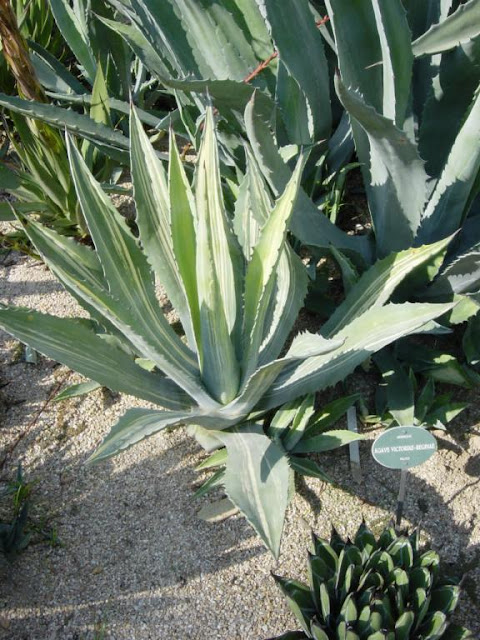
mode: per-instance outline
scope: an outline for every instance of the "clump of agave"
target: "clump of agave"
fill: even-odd
[[[440,576],[438,553],[420,548],[419,531],[398,534],[392,525],[387,526],[378,539],[363,522],[357,532],[353,542],[348,538],[345,542],[334,529],[329,543],[313,535],[313,553],[309,553],[309,587],[297,581],[274,576],[287,598],[289,606],[301,624],[302,631],[287,632],[275,640],[292,640],[308,638],[319,640],[473,640],[473,635],[467,629],[450,623],[450,618],[458,603],[461,588],[457,584]]]

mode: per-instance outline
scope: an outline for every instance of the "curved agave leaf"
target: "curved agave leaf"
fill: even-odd
[[[293,420],[287,431],[282,436],[282,444],[287,451],[293,450],[298,443],[303,437],[310,419],[314,413],[314,395],[307,395],[302,401],[295,412]],[[269,436],[271,435],[269,429]]]
[[[438,587],[432,591],[432,596],[431,605],[433,609],[437,609],[446,614],[451,614],[456,609],[460,595],[460,586],[450,584]]]
[[[115,347],[94,331],[94,325],[88,321],[76,319],[59,318],[30,310],[15,308],[0,308],[0,326],[19,339],[46,356],[62,363],[80,373],[113,390],[129,394],[168,408],[176,410],[189,408],[192,404],[188,395],[170,380],[157,373],[149,373],[134,363],[133,358],[126,355],[124,351]]]
[[[401,0],[406,9],[410,28],[413,38],[416,39],[426,32],[432,26],[437,23],[445,20],[449,13],[453,4],[453,0],[425,0],[425,2],[420,3],[415,0]]]
[[[375,233],[378,252],[381,256],[412,246],[415,235],[419,226],[427,195],[427,174],[416,147],[408,138],[405,132],[396,126],[393,121],[383,116],[365,101],[360,94],[347,88],[337,76],[335,82],[338,95],[343,105],[353,119],[364,131],[368,139],[368,144],[359,147],[357,142],[357,150],[360,161],[364,163],[369,202]]]
[[[381,113],[383,102],[383,73],[382,68],[379,64],[383,59],[372,2],[357,3],[346,0],[326,0],[326,5],[334,32],[337,49],[340,71],[346,85],[360,92],[366,101],[374,107],[377,111]]]
[[[96,253],[101,264],[111,299],[121,301],[121,314],[120,321],[123,326],[116,325],[122,332],[125,325],[135,328],[130,339],[132,343],[144,348],[143,355],[150,358],[164,370],[169,369],[169,375],[174,379],[179,378],[178,374],[185,374],[185,379],[198,377],[198,369],[193,355],[180,340],[166,320],[156,298],[150,269],[145,257],[123,219],[88,171],[80,154],[69,141],[68,147],[72,173],[79,200],[96,249]],[[193,386],[187,385],[194,394],[200,392],[200,397],[206,397],[199,382]],[[150,352],[145,351],[145,346]]]
[[[244,78],[264,59],[271,53],[272,45],[263,21],[259,19],[258,9],[253,0],[247,0],[241,3],[235,0],[237,7],[233,12],[236,18],[232,22],[234,31],[241,24],[248,24],[251,29],[251,42],[248,46],[247,55],[243,56],[243,60],[250,60],[250,64],[243,64],[242,74],[238,73],[240,58],[235,61],[236,71],[233,76],[225,71],[224,56],[219,56],[217,50],[214,55],[215,69],[204,68],[205,73],[201,73],[195,55],[198,50],[192,50],[190,44],[185,42],[187,36],[178,16],[174,16],[170,25],[158,15],[152,17],[150,10],[171,13],[170,2],[162,3],[162,7],[152,5],[147,13],[136,14],[135,11],[126,11],[133,24],[124,24],[101,18],[102,22],[121,35],[144,64],[165,86],[185,92],[209,94],[223,114],[226,108],[242,113],[255,88],[243,82]],[[267,110],[273,111],[274,107],[272,99],[266,94],[262,93],[259,99]],[[255,78],[255,85],[265,87],[264,74]],[[211,42],[202,35],[201,42],[209,41],[204,50],[212,51]],[[252,60],[252,50],[257,50],[259,57]],[[198,53],[198,59],[202,60],[202,54]],[[243,37],[247,32],[243,28]]]
[[[199,78],[231,79],[241,81],[258,65],[259,60],[252,45],[253,39],[242,16],[241,8],[242,4],[249,8],[250,17],[255,10],[257,14],[256,25],[256,38],[262,39],[265,47],[270,40],[264,23],[254,0],[249,0],[242,3],[231,0],[225,0],[213,7],[210,2],[202,0],[179,0],[163,2],[161,6],[154,0],[142,0],[142,4],[149,5],[160,28],[165,31],[164,9],[162,5],[171,4],[175,7],[176,16],[180,16],[181,26],[169,35],[164,34],[164,39],[179,52],[179,44],[184,52],[183,44],[178,42],[178,37],[186,36],[187,41],[186,46],[190,48],[198,66]],[[184,71],[192,73],[193,69],[184,67]]]
[[[329,640],[328,637],[327,632],[314,621],[312,620],[310,629],[311,637],[315,640]],[[347,640],[358,640],[354,636],[353,632],[349,631],[347,633]]]
[[[263,21],[254,0],[239,2],[232,0],[226,0],[220,5],[212,6],[210,2],[187,0],[167,0],[160,4],[152,0],[132,0],[129,15],[156,49],[164,52],[176,74],[185,76],[190,75],[199,78],[229,78],[241,80],[255,67],[262,58],[257,58],[255,50],[264,53],[270,39]],[[249,29],[255,30],[254,36]]]
[[[429,321],[452,309],[453,304],[419,304],[405,303],[401,305],[389,304],[380,308],[373,307],[354,320],[336,334],[335,338],[344,340],[343,345],[329,354],[308,358],[304,362],[288,364],[259,403],[257,410],[266,410],[287,402],[296,397],[334,385],[351,372],[369,356],[400,337],[413,333]]]
[[[427,173],[434,178],[438,178],[448,159],[449,154],[457,136],[471,107],[475,93],[480,83],[480,37],[442,55],[432,89],[428,98],[422,106],[418,139],[420,156],[425,160]]]
[[[91,49],[88,35],[85,24],[80,20],[70,5],[67,0],[49,0],[49,5],[59,29],[73,53],[82,66],[86,79],[93,83],[96,73],[96,63]]]
[[[254,248],[258,241],[261,228],[265,225],[273,205],[272,199],[264,181],[255,158],[249,146],[245,144],[245,152],[247,164],[247,171],[239,187],[235,208],[233,223],[233,227],[244,254],[246,260],[250,260]]]
[[[171,179],[168,186],[166,173],[143,129],[136,110],[132,109],[130,121],[131,165],[137,221],[140,241],[148,260],[155,272],[158,282],[162,284],[170,301],[179,314],[180,320],[188,338],[189,344],[194,351],[196,346],[191,318],[198,317],[198,302],[196,310],[188,305],[184,284],[174,252],[172,232],[172,222],[179,219],[185,221],[183,241],[183,250],[188,258],[195,257],[194,238],[186,225],[192,217],[191,204],[189,197],[188,184],[181,172],[176,155],[175,139],[171,138],[169,170]],[[170,207],[177,207],[182,210],[171,214]]]
[[[444,256],[451,238],[447,238],[430,245],[426,245],[391,254],[385,258],[376,262],[369,270],[365,272],[352,288],[344,301],[322,327],[322,335],[330,336],[347,326],[352,321],[370,308],[383,306],[390,298],[396,289],[412,271],[422,268],[427,270],[429,280],[433,279],[438,269],[437,259]]]
[[[363,440],[365,436],[346,430],[333,430],[331,431],[326,431],[321,434],[310,437],[306,435],[293,447],[292,452],[296,454],[301,453],[319,453],[332,450],[359,440]]]
[[[472,190],[478,191],[477,181],[480,170],[480,89],[478,89],[472,105],[452,147],[445,166],[432,194],[422,217],[422,223],[418,233],[420,241],[430,241],[454,232],[460,227],[466,214],[466,207],[469,202]]]
[[[321,35],[315,25],[307,0],[283,0],[281,12],[275,0],[259,0],[258,2],[266,17],[275,46],[282,64],[287,72],[290,83],[287,83],[285,101],[292,102],[291,83],[295,84],[298,92],[298,100],[302,105],[303,120],[298,116],[293,123],[284,117],[287,130],[290,124],[297,129],[301,123],[307,130],[294,137],[290,136],[290,142],[297,144],[308,144],[328,139],[330,135],[331,123],[330,88],[328,68]],[[315,65],[305,65],[304,51],[309,51],[309,56],[315,61]],[[277,82],[277,99],[282,98],[279,92],[281,75],[279,71]],[[291,27],[294,23],[296,38],[291,38]],[[280,101],[280,110],[285,114],[285,103]],[[302,47],[297,45],[302,41]]]
[[[161,79],[170,78],[170,69],[155,48],[140,30],[135,23],[129,24],[107,18],[103,16],[97,16],[100,21],[114,32],[122,37],[135,54],[149,70],[149,71]]]
[[[69,386],[56,395],[53,400],[54,402],[58,402],[73,398],[82,396],[90,393],[98,389],[102,389],[102,385],[94,381],[90,381],[82,383],[74,384]]]
[[[381,371],[384,383],[386,386],[387,404],[388,410],[396,421],[398,425],[411,425],[415,424],[415,394],[412,379],[408,373],[388,350],[384,349],[379,353],[374,356],[374,361]]]
[[[201,229],[203,219],[208,225],[209,233],[208,241],[211,245],[211,259],[215,271],[220,294],[221,308],[225,311],[227,324],[229,332],[233,331],[236,323],[240,305],[238,298],[238,266],[239,260],[237,243],[231,228],[223,200],[218,153],[213,116],[213,111],[210,107],[206,112],[205,128],[197,163],[195,180],[197,212],[198,219],[197,224]]]
[[[304,266],[299,258],[287,243],[283,244],[276,270],[275,288],[264,323],[263,340],[258,360],[260,366],[277,358],[283,347],[301,308],[307,292],[308,276]],[[234,228],[244,253],[246,259],[250,260],[253,251],[259,240],[261,229],[267,222],[272,206],[271,199],[256,161],[248,145],[246,149],[247,163],[247,172],[241,184],[235,209]]]
[[[397,0],[386,3],[376,0],[372,0],[372,5],[375,17],[377,31],[382,52],[383,92],[383,107],[381,113],[386,117],[392,120],[399,128],[403,127],[408,104],[413,61],[413,56],[410,44],[410,33],[407,26],[406,13],[401,1]]]
[[[67,290],[90,314],[98,323],[114,333],[118,333],[116,329],[95,306],[88,304],[84,296],[78,294],[76,284],[69,286],[72,278],[77,282],[81,281],[89,291],[107,291],[107,286],[101,265],[94,251],[87,246],[79,243],[73,239],[62,235],[30,219],[25,219],[17,213],[17,217],[22,223],[26,234],[46,263]]]
[[[446,615],[442,611],[437,611],[420,627],[422,635],[425,640],[439,640],[443,635],[447,629],[448,623]]]
[[[158,131],[166,131],[179,121],[179,110],[168,112],[165,116],[160,117],[142,109],[135,107],[135,112],[141,122]],[[47,95],[51,98],[67,104],[82,105],[88,111],[93,101],[93,97],[91,94],[79,93],[65,93],[52,91],[48,91]],[[130,115],[132,107],[129,103],[110,97],[106,103],[111,111],[115,111],[125,115]],[[157,151],[156,156],[160,157]]]
[[[414,0],[401,0],[407,12],[412,39],[416,39],[423,34],[433,25],[445,20],[453,4],[453,0],[425,0],[421,3]],[[437,71],[436,60],[426,57],[414,60],[412,83],[412,112],[409,119],[410,133],[414,133],[411,128],[415,118],[421,125],[423,110],[432,94],[433,81]],[[421,149],[420,157],[428,161],[428,157],[424,156]]]
[[[31,52],[31,60],[38,78],[44,88],[49,90],[68,93],[72,92],[83,93],[86,89],[73,74],[72,74],[47,50],[32,40],[28,40],[28,44]]]
[[[76,168],[85,183],[81,199],[88,209],[90,216],[96,216],[92,226],[98,240],[98,229],[104,226],[108,237],[112,238],[112,253],[104,258],[103,266],[107,265],[111,286],[121,296],[128,281],[135,282],[137,277],[142,279],[138,293],[141,297],[133,299],[130,307],[114,298],[109,291],[97,257],[85,248],[73,247],[72,241],[62,239],[51,231],[42,231],[41,225],[31,223],[28,227],[31,237],[38,242],[45,258],[56,274],[66,286],[88,310],[95,309],[94,316],[108,327],[112,325],[125,336],[128,344],[135,344],[140,354],[160,364],[161,370],[167,372],[175,380],[182,380],[181,385],[187,386],[190,392],[208,406],[217,406],[191,370],[195,363],[166,321],[158,308],[158,304],[148,292],[149,273],[145,271],[140,258],[135,266],[131,261],[137,253],[130,255],[125,247],[134,245],[133,237],[129,240],[124,221],[118,219],[118,225],[113,224],[118,213],[114,210],[112,219],[112,206],[81,162]],[[112,264],[112,257],[117,250],[117,256],[121,256],[123,250],[127,251],[117,264]],[[147,336],[139,334],[139,328],[147,323]],[[139,318],[141,306],[147,304],[146,316]],[[152,318],[155,313],[156,328],[148,324],[148,317]],[[179,349],[180,357],[173,363],[174,352]],[[58,251],[59,245],[67,243],[65,252]],[[106,245],[104,240],[104,252],[108,253],[108,239]],[[136,295],[132,289],[126,300]],[[100,238],[97,246],[103,245]],[[142,290],[145,294],[142,299]]]
[[[301,475],[316,478],[328,483],[333,484],[334,480],[324,472],[318,463],[308,458],[297,456],[299,457],[290,454],[289,459],[290,467],[297,473]]]
[[[87,461],[91,463],[107,459],[130,447],[144,439],[168,427],[172,427],[194,421],[195,412],[169,411],[159,411],[143,409],[130,409],[125,412],[100,445]]]
[[[240,379],[240,371],[236,357],[235,340],[241,306],[239,281],[241,274],[239,267],[240,254],[226,214],[221,187],[217,146],[214,133],[214,127],[212,109],[207,109],[205,129],[196,169],[196,210],[197,216],[196,259],[198,302],[200,310],[201,349],[199,354],[202,377],[206,385],[221,403],[226,404],[234,398],[238,391]]]
[[[304,165],[304,160],[300,158],[291,179],[263,227],[247,268],[245,279],[244,310],[244,320],[243,337],[245,341],[244,352],[244,379],[248,378],[257,367],[260,348],[265,330],[265,320],[275,283],[277,267],[284,246],[288,222],[294,208],[299,189],[301,176]]]
[[[280,257],[277,269],[277,281],[274,295],[275,303],[271,319],[267,317],[265,324],[265,337],[261,347],[258,362],[259,366],[278,357],[292,329],[307,293],[308,283],[308,276],[305,267],[296,253],[286,243],[285,250]]]
[[[308,637],[310,637],[310,624],[316,613],[315,605],[309,588],[298,581],[285,579],[273,574],[274,579],[280,587],[286,598],[289,607],[299,622]]]
[[[470,0],[469,2],[460,5],[456,11],[439,24],[434,25],[424,34],[417,39],[412,44],[412,51],[415,56],[430,55],[446,51],[456,46],[461,43],[473,38],[480,34],[480,5],[477,0]]]
[[[129,160],[128,155],[129,141],[123,134],[93,120],[88,116],[50,104],[45,104],[24,100],[14,96],[10,96],[0,93],[0,105],[26,117],[40,120],[60,129],[65,129],[75,135],[80,135],[93,143],[102,151],[125,166],[128,166]],[[159,154],[166,160],[167,154]]]
[[[460,256],[447,267],[422,294],[422,299],[447,299],[456,294],[465,294],[476,293],[480,288],[480,251],[472,251],[468,253]]]
[[[226,492],[229,498],[242,512],[255,529],[274,556],[278,558],[286,509],[288,504],[289,476],[291,472],[284,450],[265,435],[261,426],[248,423],[230,432],[223,431],[217,435],[224,442],[228,452],[224,482]],[[242,473],[237,472],[241,469]]]
[[[223,486],[225,471],[224,469],[218,469],[194,492],[193,497],[195,498],[199,498],[209,493],[215,487]],[[227,499],[231,508],[222,514],[223,517],[228,517],[232,512],[232,506],[235,513],[239,510],[232,505],[231,501]],[[212,519],[207,517],[204,508],[197,514],[199,518],[209,521],[213,521]],[[208,508],[214,505],[207,505]]]
[[[189,321],[184,320],[187,327],[191,326],[192,335],[191,340],[193,350],[200,340],[200,326],[198,292],[196,277],[196,245],[195,236],[197,220],[194,199],[176,144],[173,129],[171,129],[170,142],[170,155],[168,180],[169,188],[171,236],[174,254],[180,276],[183,282],[189,310]]]
[[[448,625],[447,633],[443,637],[447,640],[474,640],[474,636],[471,631],[463,627],[453,624]]]
[[[343,396],[329,403],[321,408],[313,417],[310,421],[306,430],[306,435],[309,437],[325,432],[328,428],[336,423],[341,417],[345,415],[348,409],[361,398],[361,394],[354,394],[349,396]]]
[[[328,248],[331,243],[341,249],[354,253],[368,264],[371,258],[371,251],[369,240],[365,237],[353,237],[346,234],[337,227],[325,216],[319,212],[315,205],[301,189],[290,223],[290,231],[306,245],[316,246]],[[245,124],[248,137],[258,164],[267,182],[277,196],[283,192],[291,177],[291,172],[281,156],[275,143],[273,134],[266,121],[261,107],[258,102],[259,95],[257,94],[249,101],[245,110]]]

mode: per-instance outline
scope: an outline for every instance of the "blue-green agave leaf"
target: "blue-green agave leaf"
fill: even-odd
[[[320,453],[332,450],[353,442],[364,439],[364,436],[347,430],[334,430],[328,431],[321,434],[310,437],[304,437],[293,447],[292,452],[296,454],[301,453]]]
[[[261,426],[256,424],[247,424],[228,432],[218,433],[227,448],[228,454],[225,477],[225,489],[229,498],[242,512],[275,557],[279,555],[281,538],[288,501],[288,493],[290,469],[284,450],[265,435]]]
[[[83,72],[87,80],[93,83],[96,73],[96,62],[90,44],[88,34],[86,30],[85,25],[78,17],[67,0],[49,0],[49,5],[59,29],[66,41],[68,45],[83,68]]]
[[[383,306],[390,298],[395,290],[410,273],[419,268],[427,268],[429,280],[434,277],[438,268],[436,263],[431,267],[432,259],[445,254],[450,238],[435,243],[391,254],[385,258],[376,262],[371,268],[364,273],[353,287],[344,301],[322,327],[322,335],[331,336],[341,329],[348,326],[350,322],[370,308]]]
[[[111,430],[97,449],[90,457],[88,462],[92,463],[107,459],[127,449],[146,438],[168,427],[172,427],[187,423],[194,419],[192,412],[172,411],[162,411],[143,409],[128,409]]]
[[[370,245],[367,238],[349,236],[338,228],[325,216],[320,211],[301,189],[290,223],[290,231],[305,244],[327,248],[332,244],[341,249],[347,250],[361,256],[368,263],[370,259]],[[278,196],[282,193],[291,177],[291,172],[281,156],[276,145],[272,131],[262,115],[262,110],[258,108],[258,95],[254,100],[250,100],[245,110],[245,123],[248,137],[258,164],[266,180],[274,193]]]
[[[94,325],[89,321],[54,317],[31,310],[12,308],[0,308],[0,326],[19,339],[46,356],[62,363],[85,376],[110,389],[138,397],[162,406],[176,410],[188,408],[192,404],[187,394],[170,380],[157,373],[150,373],[135,364],[134,360],[122,350],[113,346],[94,331]]]
[[[68,386],[67,388],[63,390],[54,397],[54,401],[57,402],[85,395],[103,387],[98,383],[93,381],[89,381]]]
[[[360,94],[346,87],[340,78],[336,77],[336,86],[338,95],[343,105],[350,115],[366,133],[368,140],[368,156],[363,156],[362,149],[357,149],[360,161],[364,163],[364,170],[367,177],[369,204],[379,253],[383,256],[393,251],[397,251],[412,246],[421,218],[427,195],[427,174],[416,147],[408,138],[404,131],[395,126],[393,121],[383,116],[365,101]]]
[[[280,69],[277,84],[277,98],[284,97],[280,104],[280,109],[285,115],[285,109],[292,96],[290,89],[292,84],[296,86],[296,99],[300,102],[305,132],[290,139],[296,144],[307,144],[329,139],[331,127],[330,88],[327,62],[323,46],[322,37],[317,28],[307,0],[283,0],[282,11],[278,11],[278,4],[273,0],[259,0],[259,4],[264,11],[275,46],[286,72],[281,74],[290,80],[286,84],[287,92],[279,95]],[[307,50],[315,64],[306,66],[304,54]],[[291,27],[295,24],[295,39],[291,35]],[[284,118],[288,130],[290,121]],[[300,41],[302,46],[297,46]]]
[[[478,191],[477,181],[480,170],[480,88],[476,93],[473,103],[451,149],[445,166],[435,187],[422,216],[422,223],[419,232],[419,240],[423,242],[431,242],[454,232],[460,227],[467,213],[466,209],[469,202],[472,190]]]
[[[414,332],[431,320],[445,313],[452,308],[453,304],[419,304],[405,303],[401,305],[390,304],[379,308],[373,307],[354,320],[336,334],[335,338],[344,339],[344,343],[335,350],[327,354],[309,358],[299,363],[294,362],[287,364],[270,389],[263,397],[257,408],[263,410],[277,406],[298,396],[317,391],[335,384],[351,372],[370,355],[403,336]]]

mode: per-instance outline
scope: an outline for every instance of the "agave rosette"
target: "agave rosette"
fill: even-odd
[[[439,556],[435,551],[421,548],[418,529],[411,534],[397,532],[392,525],[387,526],[378,539],[363,522],[352,540],[343,540],[334,529],[330,541],[313,536],[313,549],[309,556],[309,585],[275,576],[277,582],[287,598],[287,602],[302,627],[302,631],[288,632],[274,640],[299,640],[311,638],[318,640],[473,640],[473,634],[465,628],[450,622],[459,600],[460,588],[457,582],[441,577]]]
[[[31,219],[23,221],[27,235],[55,275],[90,315],[91,319],[60,318],[24,309],[1,307],[0,325],[23,342],[105,386],[157,404],[161,409],[130,409],[123,415],[91,458],[99,462],[170,426],[191,425],[214,445],[228,447],[225,485],[230,498],[245,514],[272,551],[278,553],[291,472],[285,447],[269,438],[258,419],[270,409],[340,381],[374,351],[419,328],[451,308],[450,304],[387,304],[390,294],[408,272],[445,250],[446,241],[389,256],[366,272],[327,324],[325,336],[307,333],[296,336],[288,350],[281,355],[307,291],[307,271],[286,240],[288,222],[297,198],[303,162],[301,158],[282,194],[274,204],[249,152],[249,168],[241,184],[233,217],[225,210],[212,109],[208,109],[192,189],[172,135],[167,172],[150,143],[134,110],[131,116],[131,165],[137,214],[138,238],[95,180],[72,141],[68,141],[70,165],[78,199],[94,245],[94,249],[67,238]],[[178,335],[166,319],[155,290],[155,281],[162,284],[180,319],[185,336]]]

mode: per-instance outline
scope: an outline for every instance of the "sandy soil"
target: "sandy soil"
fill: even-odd
[[[395,507],[399,476],[372,462],[369,442],[360,444],[364,482],[357,486],[352,478],[346,449],[322,456],[325,468],[345,490],[314,480],[303,482],[289,511],[281,559],[277,565],[239,515],[214,525],[199,520],[196,513],[206,500],[194,501],[191,490],[202,480],[193,467],[204,458],[199,446],[180,430],[153,437],[115,459],[91,468],[83,464],[109,428],[128,406],[146,406],[135,399],[99,390],[88,396],[63,403],[50,403],[38,414],[54,390],[82,378],[41,357],[37,365],[24,363],[17,342],[1,333],[0,376],[2,385],[0,445],[1,481],[13,478],[18,461],[23,464],[25,479],[34,483],[30,520],[55,531],[61,544],[53,546],[38,536],[14,564],[0,563],[0,639],[231,640],[261,640],[296,626],[269,572],[295,577],[306,577],[306,550],[312,526],[319,535],[327,536],[332,523],[344,534],[352,535],[363,516],[376,532],[390,517]],[[441,554],[445,567],[464,578],[464,591],[457,619],[480,635],[480,456],[479,405],[476,392],[468,392],[473,405],[453,423],[451,435],[440,435],[438,454],[410,474],[406,519],[411,524],[422,522],[426,537]],[[11,254],[1,267],[0,300],[61,315],[79,314],[77,306],[53,279],[45,267],[29,259]],[[369,389],[362,373],[349,380],[349,389]]]

